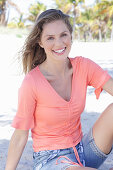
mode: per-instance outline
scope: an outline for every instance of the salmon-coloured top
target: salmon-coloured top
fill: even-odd
[[[43,150],[50,150],[63,149],[75,146],[81,141],[82,136],[81,123],[80,116],[83,111],[85,106],[87,86],[92,86],[96,89],[95,92],[97,98],[99,97],[100,93],[105,82],[107,82],[110,77],[106,71],[105,71],[99,66],[89,59],[82,57],[76,57],[74,58],[70,58],[71,63],[73,68],[72,87],[71,97],[69,101],[64,100],[54,89],[46,79],[40,71],[38,66],[29,72],[25,77],[19,90],[18,107],[16,115],[13,121],[12,126],[17,129],[27,130],[31,129],[33,141],[33,148],[35,152]]]

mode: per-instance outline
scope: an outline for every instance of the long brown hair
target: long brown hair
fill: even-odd
[[[69,16],[63,13],[62,11],[54,9],[50,9],[41,13],[36,20],[34,25],[30,33],[27,38],[23,47],[22,54],[23,72],[26,73],[28,72],[46,60],[46,54],[44,50],[39,44],[41,38],[41,34],[43,30],[43,25],[47,23],[49,23],[56,20],[62,20],[66,25],[72,35],[72,27],[69,21]]]

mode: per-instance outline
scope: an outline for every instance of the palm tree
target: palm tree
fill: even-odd
[[[73,36],[72,34],[73,40],[75,38],[74,33],[75,35],[76,20],[76,19],[80,14],[80,12],[79,5],[85,1],[86,0],[55,0],[56,6],[57,9],[61,9],[64,13],[69,14],[73,19],[72,23],[73,25]]]
[[[111,22],[111,41],[113,41],[113,1],[105,1],[105,2],[107,5],[106,12],[107,10],[107,15],[108,15]]]
[[[8,16],[10,15],[6,16],[7,7],[8,8],[10,6],[16,9],[17,12],[21,15],[22,15],[22,13],[17,5],[10,0],[0,0],[0,25],[6,26],[8,22]]]
[[[70,0],[68,1],[72,4],[72,8],[73,12],[72,11],[73,19],[73,37],[72,35],[73,39],[75,38],[74,33],[76,26],[76,19],[80,14],[80,12],[79,5],[85,2],[85,0]]]
[[[0,0],[0,25],[5,25],[5,16],[6,4],[6,0]]]
[[[102,30],[104,30],[103,27],[105,26],[104,17],[105,19],[105,15],[103,12],[102,14],[103,4],[101,3],[102,2],[98,3],[94,6],[94,22],[96,26],[97,30],[98,28],[99,41],[102,41]]]
[[[69,0],[55,0],[56,8],[61,10],[66,14],[70,14],[71,8],[72,10],[72,6],[70,2],[69,4]]]
[[[102,1],[100,0],[97,0],[95,1],[97,5],[99,3]]]
[[[42,12],[46,10],[46,6],[42,3],[38,2],[36,3],[31,5],[29,9],[30,14],[27,19],[30,21],[34,22],[35,21],[37,16]]]
[[[113,1],[107,0],[103,0],[95,6],[95,10],[96,16],[99,22],[98,25],[99,25],[99,29],[102,30],[102,27],[105,32],[106,33],[107,28],[109,20],[111,21],[111,40],[113,40]]]
[[[81,12],[81,15],[79,19],[80,24],[81,22],[82,28],[84,31],[84,37],[86,42],[87,37],[86,36],[88,33],[88,40],[92,40],[93,28],[93,24],[94,26],[93,22],[94,14],[93,16],[94,12],[93,14],[93,9],[89,7],[83,7],[85,8],[84,12]]]

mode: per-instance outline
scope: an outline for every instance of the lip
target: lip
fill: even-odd
[[[66,47],[62,48],[56,50],[52,50],[55,54],[60,55],[61,55],[65,52],[66,48]],[[59,50],[63,50],[63,51],[59,53],[55,51],[61,51]]]
[[[62,50],[66,48],[65,46],[64,48],[62,48],[54,50],[55,51]]]

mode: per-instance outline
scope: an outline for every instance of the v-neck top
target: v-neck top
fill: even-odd
[[[81,114],[84,110],[86,98],[87,86],[93,86],[95,89],[96,98],[98,99],[100,94],[103,86],[109,79],[111,76],[98,65],[91,60],[87,58],[81,57],[76,57],[74,58],[70,58],[71,63],[73,68],[72,87],[71,92],[71,96],[69,101],[64,100],[55,90],[46,79],[40,71],[39,67],[37,66],[26,75],[19,90],[18,99],[18,106],[16,114],[12,123],[12,126],[17,129],[26,130],[32,129],[31,131],[33,142],[33,148],[35,152],[45,150],[50,150],[63,149],[75,146],[80,142],[83,135],[81,125]]]

